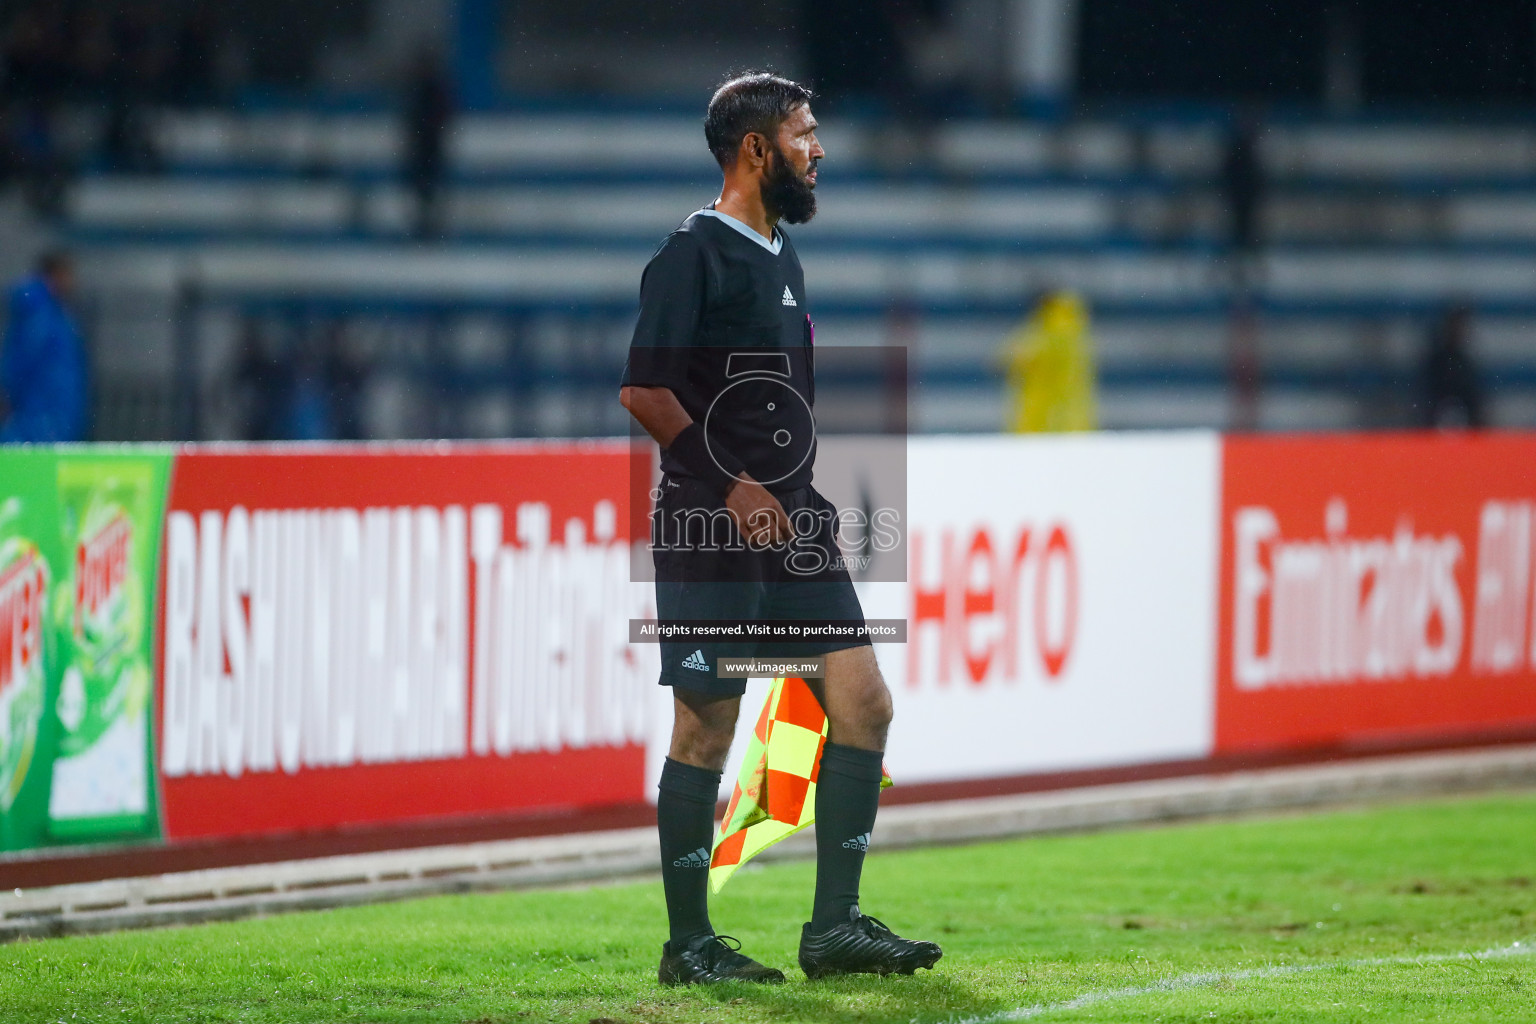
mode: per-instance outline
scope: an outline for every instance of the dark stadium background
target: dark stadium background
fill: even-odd
[[[716,187],[698,123],[708,91],[730,70],[767,65],[816,87],[827,149],[820,219],[797,232],[821,339],[836,344],[902,343],[910,348],[914,431],[996,431],[1004,419],[1000,345],[1046,288],[1072,288],[1090,304],[1103,426],[1297,429],[1413,426],[1426,421],[1430,338],[1451,336],[1470,353],[1476,420],[1508,426],[1536,421],[1536,74],[1536,5],[1527,0],[1465,2],[1137,0],[951,0],[628,4],[606,0],[344,0],[334,3],[8,0],[0,9],[0,270],[14,280],[41,249],[64,244],[79,260],[77,310],[91,355],[91,437],[101,440],[622,435],[627,423],[613,396],[643,264],[654,244]]]

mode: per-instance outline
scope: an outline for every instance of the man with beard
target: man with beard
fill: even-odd
[[[817,163],[823,156],[805,87],[773,75],[754,72],[728,81],[713,95],[705,120],[705,137],[725,176],[719,198],[685,220],[656,251],[641,280],[641,309],[623,379],[621,402],[662,448],[662,481],[652,519],[658,619],[744,623],[792,620],[863,622],[862,609],[836,545],[836,509],[810,486],[815,453],[812,328],[801,265],[781,224],[806,222],[814,215]],[[716,676],[721,656],[824,657],[825,678],[809,681],[830,722],[816,783],[817,881],[811,920],[802,929],[798,962],[810,978],[849,973],[910,973],[941,958],[937,944],[903,939],[858,909],[859,880],[877,809],[891,699],[866,638],[787,644],[663,641],[661,684],[673,687],[674,729],[659,786],[658,823],[670,931],[657,974],[664,985],[729,981],[782,982],[783,974],[742,954],[732,938],[715,934],[707,910],[708,871],[717,795],[746,680]]]

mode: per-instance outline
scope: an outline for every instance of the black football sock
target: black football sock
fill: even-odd
[[[667,758],[660,778],[657,812],[663,882],[672,944],[675,950],[701,936],[713,933],[707,909],[709,860],[714,828],[714,814],[721,777],[720,773]]]
[[[882,775],[883,752],[866,750],[828,742],[823,746],[816,795],[817,874],[811,928],[816,933],[849,920],[850,910],[858,904],[860,876],[876,816]]]

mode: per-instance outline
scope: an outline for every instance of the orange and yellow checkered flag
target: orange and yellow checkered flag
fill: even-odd
[[[789,677],[775,680],[755,726],[733,793],[715,840],[709,872],[711,890],[717,893],[742,864],[769,846],[803,829],[814,821],[815,794],[822,749],[828,729],[828,718],[803,678]],[[893,785],[889,775],[883,772],[882,788]]]

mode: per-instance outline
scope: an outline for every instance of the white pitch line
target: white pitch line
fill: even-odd
[[[1036,1018],[1047,1014],[1084,1008],[1103,1003],[1157,993],[1181,991],[1227,982],[1298,975],[1345,967],[1363,967],[1396,964],[1426,964],[1520,957],[1536,954],[1536,942],[1516,942],[1511,945],[1472,953],[1433,954],[1327,961],[1304,964],[1282,965],[1233,971],[1210,971],[1190,973],[1140,986],[1132,986],[1088,992],[1066,1001],[1021,1007],[983,1016],[971,1016],[952,1020],[947,1024],[999,1024]]]

